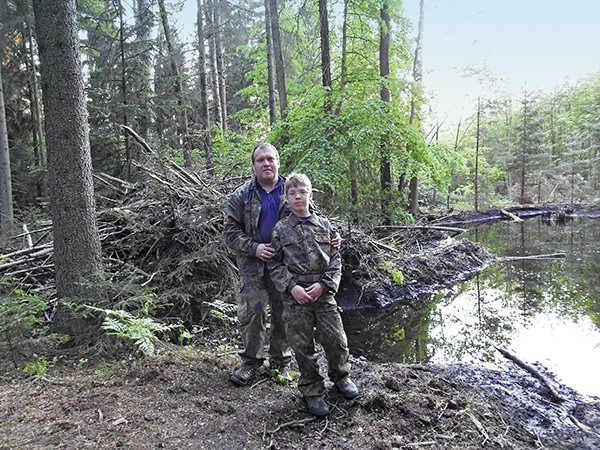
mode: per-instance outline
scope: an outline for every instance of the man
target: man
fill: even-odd
[[[243,345],[239,353],[242,363],[230,376],[230,382],[240,386],[246,385],[255,377],[266,358],[265,348],[267,343],[267,321],[269,308],[271,313],[271,330],[268,354],[271,370],[278,370],[283,379],[290,381],[289,366],[291,359],[291,351],[285,335],[282,314],[283,305],[281,295],[274,286],[267,271],[265,263],[275,254],[270,244],[273,227],[278,221],[289,213],[284,202],[284,180],[279,175],[279,154],[275,147],[267,143],[261,143],[253,149],[251,156],[254,177],[231,193],[226,209],[223,234],[227,246],[236,254],[242,285],[238,306],[238,315],[239,329]]]

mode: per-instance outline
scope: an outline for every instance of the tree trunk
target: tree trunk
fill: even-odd
[[[345,89],[347,78],[347,41],[348,39],[347,34],[348,22],[347,24],[348,16],[348,4],[349,0],[344,0],[343,18],[342,31],[342,46],[341,44],[342,52],[341,56],[340,81],[340,91],[343,91]]]
[[[520,177],[520,204],[527,204],[525,191],[526,175],[526,155],[528,150],[527,147],[527,135],[528,131],[527,122],[528,117],[527,114],[527,100],[525,99],[523,103],[523,126],[522,145],[520,161],[521,170]]]
[[[227,117],[227,97],[226,92],[225,69],[223,50],[223,34],[221,20],[221,2],[217,0],[213,0],[214,33],[216,70],[218,91],[220,99],[221,109],[220,108],[222,128],[226,132],[228,128]]]
[[[410,196],[409,194],[410,206],[411,214],[415,215],[419,213],[418,194],[418,180],[417,176],[413,176],[410,180],[409,184],[409,188]]]
[[[409,122],[412,125],[417,117],[417,111],[421,102],[418,98],[420,94],[420,85],[422,81],[422,57],[423,35],[424,13],[424,0],[420,0],[420,8],[417,39],[415,49],[415,53],[413,65],[413,79],[414,83],[411,95],[411,108]],[[413,174],[410,181],[409,190],[409,197],[410,211],[413,216],[419,214],[418,189],[418,178],[417,174]]]
[[[478,175],[479,177],[479,159],[480,139],[480,135],[481,131],[480,127],[481,105],[480,97],[478,99],[477,115],[476,124],[476,141],[475,162],[474,185],[474,207],[475,211],[478,211],[478,202],[479,192],[478,188],[479,182]]]
[[[265,10],[266,40],[267,52],[266,50],[267,66],[267,75],[268,97],[268,108],[270,124],[272,125],[277,121],[276,108],[276,98],[274,74],[273,40],[272,39],[271,14],[270,9],[269,0],[265,0],[264,4]]]
[[[213,106],[215,119],[222,132],[224,128],[222,108],[222,97],[220,90],[217,59],[216,42],[216,37],[217,31],[214,22],[214,15],[213,11],[215,7],[214,0],[207,0],[205,6],[205,15],[208,32],[209,62],[209,72],[211,76],[213,95]]]
[[[277,0],[269,0],[269,8],[271,20],[271,34],[273,45],[273,55],[275,60],[276,76],[276,82],[279,99],[281,117],[285,118],[287,115],[288,104],[286,86],[284,64],[279,23],[278,18],[278,13]]]
[[[175,146],[181,145],[183,147],[184,167],[193,167],[193,162],[189,139],[187,109],[187,102],[184,102],[182,84],[179,70],[175,56],[173,45],[173,41],[168,20],[168,16],[165,7],[164,0],[158,0],[160,14],[167,47],[169,54],[169,58],[172,76],[174,77],[174,92],[177,98],[177,102],[179,109],[178,114],[179,118],[178,127],[178,133],[180,141]]]
[[[413,63],[413,80],[416,88],[422,81],[422,55],[423,37],[424,15],[424,0],[420,0],[420,8],[417,37],[416,41],[415,52]],[[411,108],[409,120],[409,124],[413,124],[415,119],[417,107],[417,96],[414,88],[413,87],[411,98]]]
[[[119,46],[121,65],[121,78],[120,82],[122,105],[122,123],[123,127],[129,127],[128,114],[128,95],[126,69],[125,37],[122,2],[119,0],[116,5],[118,10],[119,18]],[[133,160],[129,135],[125,130],[122,134],[124,140],[125,152],[125,179],[131,182],[131,169]]]
[[[383,103],[387,105],[391,102],[390,92],[387,83],[390,72],[389,58],[390,36],[390,22],[389,11],[387,2],[385,2],[380,10],[380,29],[379,52],[379,59],[381,83],[380,96]],[[389,144],[386,138],[382,137],[380,152],[380,173],[381,195],[382,219],[383,224],[391,224],[391,213],[390,209],[391,199],[391,168]]]
[[[325,100],[324,101],[324,109],[326,113],[330,113],[332,109],[331,96],[331,65],[329,45],[329,34],[328,19],[327,0],[319,0],[320,37],[321,49],[321,61],[322,81],[324,89]]]
[[[30,95],[33,131],[34,158],[39,174],[36,184],[38,197],[42,198],[47,196],[46,148],[45,143],[39,94],[38,76],[35,66],[35,56],[33,38],[33,30],[28,18],[27,21],[27,32],[29,47],[29,53],[27,58],[28,66],[28,71],[30,75]]]
[[[0,65],[0,244],[12,237],[13,233],[14,220],[13,213],[12,188],[10,158],[7,127],[1,71]]]
[[[137,105],[136,120],[138,128],[137,132],[145,141],[149,141],[152,121],[152,109],[150,103],[150,95],[152,94],[150,69],[151,61],[151,36],[153,20],[150,0],[137,0],[137,7],[135,12],[136,30],[136,40],[140,49],[137,64],[136,78],[133,81]]]
[[[200,111],[201,123],[203,128],[202,133],[202,145],[204,150],[205,160],[205,167],[212,176],[214,167],[212,146],[211,123],[208,95],[208,88],[206,74],[206,58],[205,54],[206,38],[203,22],[203,4],[202,0],[197,0],[197,23],[198,45],[198,68],[200,91]]]
[[[33,4],[41,68],[41,78],[46,125],[50,209],[53,224],[55,277],[58,299],[92,302],[101,295],[91,282],[100,274],[102,269],[101,248],[96,219],[89,137],[88,117],[76,16],[75,0],[34,0]],[[79,337],[89,324],[71,317],[66,309],[59,307],[54,323],[57,331]]]

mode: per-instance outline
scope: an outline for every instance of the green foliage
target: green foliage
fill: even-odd
[[[283,377],[279,370],[275,369],[270,369],[270,376],[273,381],[276,381],[274,382],[283,386],[288,386],[295,383],[289,381]],[[289,371],[289,375],[293,378],[291,379],[297,379],[299,375],[299,373],[295,371]]]
[[[389,338],[394,341],[396,342],[404,340],[406,336],[405,328],[399,325],[395,325],[390,331]]]
[[[40,356],[33,362],[28,363],[23,367],[23,371],[28,375],[34,377],[44,377],[48,375],[48,370],[51,365],[51,361],[50,363],[45,356]]]
[[[2,332],[2,337],[12,356],[15,367],[17,367],[17,353],[24,354],[29,350],[33,350],[38,346],[53,345],[61,341],[61,336],[52,333],[43,320],[47,304],[45,300],[29,294],[17,286],[17,281],[11,278],[5,277],[0,279],[0,328]]]
[[[236,321],[236,312],[237,308],[236,304],[224,302],[218,299],[211,301],[206,301],[202,304],[210,308],[210,312],[211,316],[218,319],[226,324],[234,324]]]
[[[396,267],[392,261],[385,261],[380,264],[380,268],[388,272],[391,276],[394,282],[399,285],[402,285],[404,280],[404,276],[402,271]]]
[[[102,327],[108,334],[133,344],[144,356],[153,356],[156,352],[156,346],[160,341],[159,335],[164,334],[170,331],[181,327],[181,324],[167,324],[161,323],[150,317],[153,302],[149,299],[145,305],[143,314],[139,315],[135,315],[127,311],[121,310],[105,309],[87,305],[86,308],[105,316]]]

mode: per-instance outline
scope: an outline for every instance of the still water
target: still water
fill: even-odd
[[[539,362],[555,374],[557,380],[584,394],[600,396],[600,223],[600,219],[577,217],[563,225],[543,221],[539,216],[520,222],[499,222],[481,225],[465,234],[465,238],[482,243],[495,256],[507,259],[494,262],[472,279],[421,299],[412,306],[393,305],[380,311],[350,311],[343,314],[352,354],[356,356],[362,355],[374,361],[451,363],[464,362],[483,365],[506,362],[494,346],[506,349],[530,365]],[[537,256],[564,253],[564,258],[537,258]]]

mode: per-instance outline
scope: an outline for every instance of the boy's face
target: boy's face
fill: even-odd
[[[302,217],[306,217],[310,215],[309,208],[309,204],[313,197],[312,191],[306,186],[301,184],[297,184],[289,187],[286,194],[288,203],[289,203],[293,213],[298,216]]]

